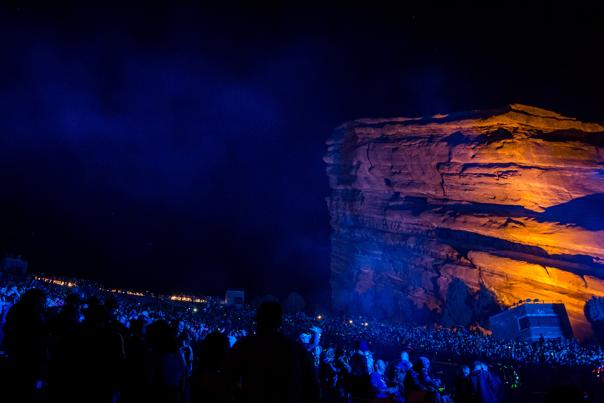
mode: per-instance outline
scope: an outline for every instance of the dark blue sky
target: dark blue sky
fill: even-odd
[[[98,279],[112,285],[168,291],[175,290],[221,293],[229,286],[244,287],[251,293],[300,291],[315,300],[328,294],[330,229],[324,199],[329,191],[322,160],[325,139],[338,124],[357,117],[415,115],[496,107],[512,102],[533,104],[587,120],[604,121],[601,43],[603,36],[596,12],[547,7],[537,10],[494,8],[471,12],[457,9],[393,9],[264,7],[211,9],[200,6],[112,9],[68,5],[39,8],[16,2],[1,9],[0,118],[0,254],[23,254],[33,270]]]

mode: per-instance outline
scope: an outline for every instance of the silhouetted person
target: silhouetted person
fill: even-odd
[[[353,399],[370,399],[372,395],[372,392],[370,380],[370,365],[367,356],[368,347],[366,341],[357,341],[355,351],[350,358],[349,363],[350,370],[347,374],[346,387],[348,391]]]
[[[150,396],[153,402],[171,403],[184,401],[184,395],[186,387],[187,377],[187,371],[186,364],[178,348],[178,342],[175,329],[169,325],[166,321],[159,320],[148,326],[148,339],[151,346],[151,358],[150,362],[151,372],[150,376],[151,384]]]
[[[481,403],[496,403],[499,401],[499,397],[501,386],[501,382],[495,375],[490,373],[486,364],[479,361],[474,362],[474,369],[470,376],[474,395],[476,400],[474,401]]]
[[[470,376],[470,371],[469,366],[463,365],[460,369],[455,381],[455,402],[464,403],[471,403],[475,401],[475,396],[474,398],[473,391],[472,382]]]
[[[246,402],[289,402],[293,403],[302,402],[318,402],[320,394],[312,358],[300,343],[289,339],[279,332],[282,318],[282,309],[280,304],[276,302],[265,302],[259,306],[256,314],[257,334],[243,338],[234,345],[230,359],[229,369],[237,388],[237,401]]]
[[[91,297],[88,301],[88,308],[85,312],[85,319],[83,323],[82,354],[83,359],[82,372],[83,373],[81,386],[86,396],[84,400],[94,402],[113,402],[117,399],[123,368],[124,354],[124,344],[122,335],[116,331],[105,307],[98,303],[98,299]]]
[[[228,338],[225,334],[218,332],[212,332],[201,342],[198,355],[199,360],[197,368],[194,370],[191,382],[192,386],[192,394],[193,402],[214,402],[218,403],[230,401],[228,379],[225,373],[230,344]]]
[[[440,402],[440,397],[439,388],[441,384],[440,380],[431,377],[430,372],[430,360],[422,356],[417,359],[412,369],[408,371],[405,377],[405,391],[408,402],[424,401],[429,402]]]
[[[82,374],[82,363],[83,357],[81,344],[82,330],[80,322],[81,312],[81,301],[79,295],[72,294],[67,297],[61,310],[58,314],[49,320],[50,338],[50,359],[48,379],[50,396],[53,401],[76,402],[81,400],[81,393],[78,389],[81,383],[79,378]]]
[[[144,337],[144,321],[139,319],[130,321],[129,333],[125,340],[125,351],[126,355],[121,402],[135,402],[146,401],[149,388],[149,349],[146,341]]]
[[[328,348],[322,352],[319,368],[319,378],[321,386],[322,394],[321,398],[323,403],[334,403],[340,401],[340,393],[339,386],[340,370],[336,362],[335,351],[333,348]]]
[[[30,289],[23,294],[20,299],[8,312],[4,329],[5,336],[4,341],[5,350],[8,356],[8,402],[16,398],[20,401],[32,399],[37,390],[41,388],[42,383],[46,375],[48,334],[44,316],[46,298],[44,292],[38,289]]]

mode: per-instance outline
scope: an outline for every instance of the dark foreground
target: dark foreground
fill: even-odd
[[[14,284],[4,283],[0,289],[3,331],[0,335],[4,354],[0,358],[0,401],[131,402],[235,402],[258,401],[274,402],[425,401],[487,402],[604,401],[601,373],[604,354],[599,346],[582,346],[571,340],[542,341],[535,343],[497,340],[489,336],[461,329],[404,326],[371,321],[367,319],[307,315],[302,313],[281,315],[280,305],[272,302],[261,304],[257,311],[250,307],[230,308],[209,297],[199,304],[104,291],[93,285],[78,281],[78,287],[56,285],[31,280]]]

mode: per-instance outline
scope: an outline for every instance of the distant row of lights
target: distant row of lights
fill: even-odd
[[[34,276],[34,280],[41,281],[47,283],[71,288],[77,286],[77,283],[75,282],[63,280],[40,276]],[[201,303],[205,303],[208,301],[203,298],[189,296],[183,295],[173,295],[168,298],[172,301],[185,302]],[[119,294],[139,297],[143,297],[146,295],[144,293],[136,291],[116,289],[104,289],[104,290],[115,294]]]
[[[61,280],[39,276],[35,276],[34,279],[38,281],[41,281],[46,283],[53,284],[65,287],[69,287],[70,288],[74,287],[78,284],[77,283],[70,281]]]
[[[143,297],[145,296],[145,294],[141,292],[132,291],[128,290],[111,289],[107,290],[113,293],[128,295],[132,296]]]
[[[173,295],[168,298],[172,301],[185,302],[202,303],[206,303],[208,300],[201,298],[182,295]],[[140,297],[145,297],[145,293],[133,291],[127,290],[113,289],[109,289],[105,291],[109,291],[114,293]]]
[[[202,298],[188,296],[180,295],[171,295],[169,299],[173,301],[185,302],[202,303],[206,303],[207,301],[206,299]]]

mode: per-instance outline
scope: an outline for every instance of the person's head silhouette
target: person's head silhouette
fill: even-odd
[[[261,304],[258,308],[256,313],[256,317],[257,329],[259,333],[274,332],[278,329],[282,322],[282,308],[279,302],[273,301],[268,301]]]

